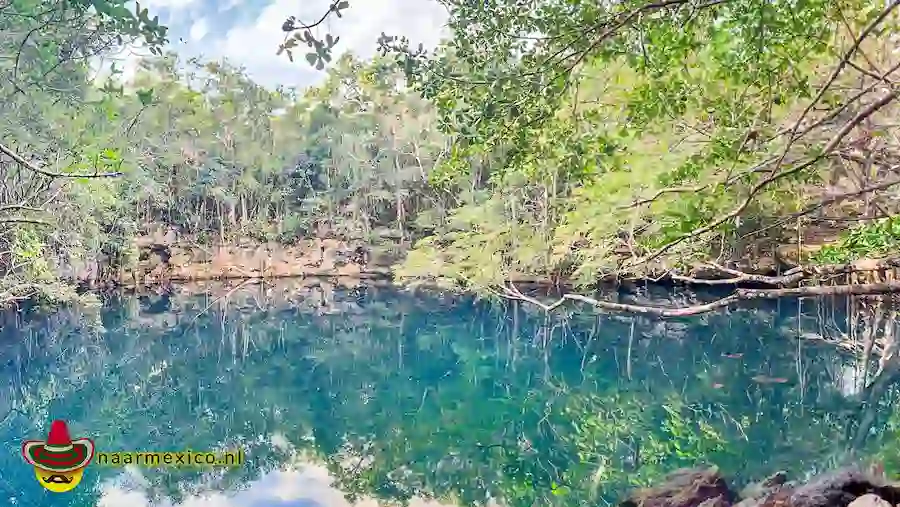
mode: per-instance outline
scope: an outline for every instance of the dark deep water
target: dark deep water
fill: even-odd
[[[0,332],[0,366],[6,379],[0,400],[0,434],[6,445],[0,457],[0,505],[44,506],[333,507],[407,501],[416,506],[479,503],[510,506],[608,504],[631,485],[644,484],[673,469],[703,463],[715,464],[738,483],[785,469],[795,478],[847,462],[854,454],[885,459],[897,471],[900,431],[892,365],[876,378],[877,357],[868,363],[867,388],[859,353],[852,351],[873,328],[882,347],[898,325],[889,312],[867,317],[872,305],[829,299],[758,306],[672,321],[571,309],[548,318],[532,308],[399,293],[383,288],[351,291],[298,284],[236,291],[226,299],[213,296],[123,297],[98,310],[66,310],[24,321],[8,318]],[[237,469],[121,469],[87,466],[82,484],[70,494],[44,492],[19,454],[22,438],[43,439],[54,418],[67,419],[73,437],[92,436],[99,451],[212,450],[243,447],[248,463]]]

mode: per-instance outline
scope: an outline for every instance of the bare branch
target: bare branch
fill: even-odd
[[[821,201],[802,210],[790,214],[772,224],[743,235],[741,239],[760,234],[764,232],[780,226],[790,221],[809,214],[826,206],[851,198],[878,191],[887,189],[900,184],[900,180],[893,180],[865,187],[856,191],[848,192],[835,195]],[[892,170],[900,168],[900,166],[894,166]]]
[[[818,155],[812,157],[788,170],[781,172],[774,172],[753,186],[748,194],[742,202],[730,212],[714,220],[708,224],[683,235],[667,243],[647,256],[630,263],[625,267],[633,267],[639,264],[648,262],[659,257],[675,246],[686,240],[709,232],[741,214],[752,202],[757,195],[771,184],[786,177],[797,173],[810,167],[832,153],[839,143],[858,125],[877,111],[897,98],[898,92],[892,91],[870,104],[849,121],[835,134]]]
[[[849,296],[874,295],[900,293],[900,281],[884,283],[819,286],[773,289],[739,289],[727,296],[704,304],[673,308],[619,303],[604,301],[578,294],[566,294],[551,304],[545,304],[533,298],[524,295],[515,288],[504,288],[504,298],[529,302],[549,312],[558,308],[568,301],[575,301],[585,303],[600,309],[614,311],[656,316],[665,318],[691,316],[706,313],[727,307],[742,301],[769,300],[788,297]]]
[[[0,152],[8,156],[20,165],[33,172],[52,178],[98,178],[117,177],[122,176],[122,172],[110,172],[102,173],[98,172],[91,174],[69,173],[62,173],[49,171],[42,169],[27,161],[5,145],[0,142]]]
[[[628,205],[620,206],[618,209],[622,210],[629,209],[653,202],[663,195],[671,193],[684,193],[699,192],[707,189],[717,184],[715,182],[702,185],[677,187],[669,187],[658,190],[652,197],[638,199]],[[770,165],[778,160],[778,157],[771,157],[753,166],[734,175],[729,176],[720,183],[726,186],[748,176],[762,172]]]
[[[830,76],[814,98],[807,106],[796,121],[791,132],[791,140],[785,148],[785,154],[795,138],[798,131],[803,121],[809,113],[821,100],[830,87],[831,87],[848,64],[862,43],[888,16],[900,4],[900,0],[891,0],[883,11],[865,27],[861,33],[855,38],[854,42],[842,57]]]
[[[728,268],[713,262],[707,262],[703,264],[729,276],[731,278],[713,279],[702,279],[677,275],[671,275],[672,280],[695,285],[736,285],[749,282],[777,287],[792,286],[806,279],[862,272],[883,271],[900,267],[900,257],[877,260],[866,260],[843,264],[814,266],[799,266],[779,276],[771,276],[749,273],[742,271]]]
[[[22,283],[14,286],[3,292],[0,292],[0,305],[4,306],[21,301],[27,300],[39,293],[42,289],[41,285],[29,283]]]
[[[620,210],[625,209],[629,209],[653,202],[664,194],[677,193],[695,193],[706,189],[710,185],[706,185],[669,187],[658,190],[650,197],[638,199],[628,205],[618,207]]]
[[[53,224],[42,220],[17,217],[11,218],[0,218],[0,224],[28,224],[48,226],[52,226]]]
[[[0,207],[0,213],[8,211],[17,210],[23,211],[44,212],[45,210],[41,208],[34,207],[23,205],[4,205]]]

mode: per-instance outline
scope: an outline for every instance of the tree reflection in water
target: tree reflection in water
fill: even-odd
[[[91,466],[80,489],[64,500],[43,493],[16,452],[3,455],[2,494],[38,505],[95,505],[102,488],[107,502],[119,498],[130,507],[141,505],[123,492],[137,488],[148,500],[173,502],[218,491],[227,496],[257,484],[227,505],[345,505],[336,498],[365,503],[439,500],[443,504],[572,505],[612,503],[626,488],[647,483],[678,467],[711,462],[738,481],[750,481],[782,469],[801,475],[842,463],[863,451],[884,459],[898,454],[894,338],[898,321],[889,302],[871,299],[786,302],[669,321],[628,315],[598,315],[576,307],[551,316],[515,304],[495,305],[466,298],[400,293],[384,287],[348,288],[307,281],[206,294],[116,298],[100,310],[70,310],[3,323],[2,368],[12,381],[0,400],[4,414],[3,437],[11,443],[44,434],[51,418],[66,418],[73,433],[94,437],[98,450],[246,448],[248,463],[244,468],[203,472],[189,469],[145,470],[116,486],[128,473]],[[289,503],[253,496],[277,479],[306,489]],[[318,469],[319,499],[305,478]],[[900,464],[887,458],[889,469]]]

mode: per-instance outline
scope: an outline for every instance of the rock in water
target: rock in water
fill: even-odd
[[[787,473],[783,471],[779,471],[760,482],[748,484],[740,493],[741,500],[734,507],[750,507],[758,505],[764,499],[774,494],[782,489],[787,482]]]
[[[740,502],[740,507],[847,507],[853,502],[864,495],[873,494],[887,501],[891,505],[896,505],[900,500],[900,486],[894,483],[889,483],[885,479],[855,468],[848,468],[820,476],[803,485],[787,484],[759,498],[746,499]]]
[[[858,498],[868,494],[875,494],[894,505],[900,502],[900,487],[896,484],[888,483],[883,477],[877,477],[858,469],[844,469],[818,478],[805,485],[797,487],[791,495],[789,501],[792,507],[845,507]]]
[[[701,507],[728,507],[733,501],[736,495],[729,488],[724,479],[720,476],[717,468],[713,467],[705,469],[686,469],[678,470],[667,476],[660,485],[638,490],[621,503],[621,507]]]
[[[779,472],[757,484],[750,485],[742,491],[740,503],[734,504],[737,498],[715,468],[678,470],[665,478],[660,485],[638,490],[621,503],[619,507],[891,507],[900,504],[900,483],[889,481],[876,466],[872,472],[858,468],[846,468],[816,477],[804,484],[787,483],[785,472]]]
[[[857,498],[849,504],[849,507],[893,507],[892,504],[883,499],[879,496],[874,494],[866,494]]]

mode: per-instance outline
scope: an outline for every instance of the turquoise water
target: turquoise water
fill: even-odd
[[[412,505],[608,505],[630,486],[646,483],[675,468],[703,463],[716,464],[739,484],[784,469],[796,477],[846,462],[856,453],[889,455],[899,448],[894,401],[897,394],[890,366],[868,389],[860,373],[861,361],[852,348],[866,320],[849,327],[847,300],[787,302],[671,321],[625,315],[595,315],[591,309],[569,309],[549,317],[531,308],[444,297],[403,294],[384,288],[344,290],[325,285],[218,290],[218,296],[120,297],[97,309],[73,310],[5,322],[0,333],[0,367],[8,381],[0,399],[0,433],[7,449],[0,457],[0,504],[36,506],[330,507],[408,502]],[[106,468],[91,464],[73,493],[44,492],[19,454],[22,438],[43,438],[54,418],[66,419],[73,437],[91,436],[99,452],[244,449],[247,460],[243,467],[206,469]]]

